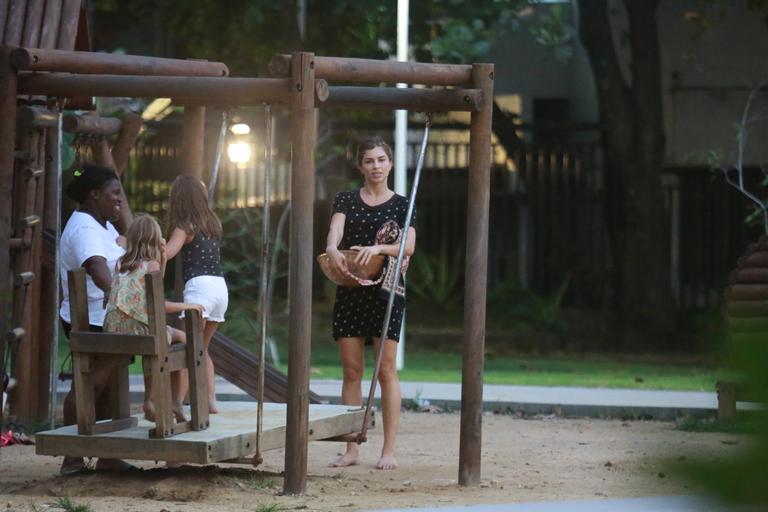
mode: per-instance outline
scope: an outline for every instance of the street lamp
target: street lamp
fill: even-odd
[[[240,169],[245,168],[251,157],[251,146],[245,139],[243,136],[250,134],[250,126],[245,123],[235,123],[230,126],[230,130],[235,137],[233,141],[228,144],[227,153],[230,161],[235,164]]]

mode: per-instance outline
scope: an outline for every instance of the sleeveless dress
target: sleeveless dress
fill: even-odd
[[[342,251],[356,245],[365,246],[375,245],[378,231],[387,224],[394,222],[401,230],[404,225],[409,201],[403,196],[396,194],[389,200],[379,205],[371,206],[362,201],[359,190],[339,192],[334,199],[331,213],[343,213],[345,217],[344,234],[339,247]],[[337,340],[341,337],[363,337],[369,342],[381,335],[387,303],[387,294],[383,293],[379,286],[343,287],[338,285],[333,311],[333,337]],[[399,340],[405,304],[403,300],[394,303],[386,339]],[[416,214],[414,209],[411,226],[415,226]]]
[[[148,262],[141,263],[137,269],[130,272],[116,273],[112,283],[104,321],[104,331],[114,333],[144,335],[150,335],[149,331],[145,281],[143,277],[147,274]],[[170,345],[172,338],[172,329],[166,325],[167,341]],[[164,322],[164,318],[159,320]]]

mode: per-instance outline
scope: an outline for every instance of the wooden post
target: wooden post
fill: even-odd
[[[290,311],[289,330],[288,389],[284,494],[303,494],[306,490],[307,454],[308,448],[309,365],[310,359],[313,252],[313,211],[315,191],[314,158],[315,129],[314,106],[314,57],[313,53],[297,52],[292,55],[291,65],[292,149],[291,197],[292,208],[290,225],[289,304]]]
[[[734,420],[736,417],[736,404],[737,388],[735,383],[726,381],[718,381],[716,384],[718,403],[718,420],[722,422],[728,422]]]
[[[465,272],[466,280],[464,304],[464,321],[461,418],[459,464],[459,485],[479,485],[481,473],[481,451],[483,399],[483,378],[486,304],[487,262],[491,151],[491,132],[494,65],[490,64],[474,64],[472,72],[473,86],[482,90],[487,100],[482,111],[472,113],[470,129],[470,154],[468,184],[466,260]]]
[[[52,352],[58,349],[58,342],[54,342],[54,336],[58,334],[58,306],[59,302],[56,267],[56,245],[58,240],[56,236],[42,238],[40,282],[40,298],[38,302],[40,314],[39,327],[40,352],[38,354],[38,388],[41,399],[38,403],[37,418],[53,417],[51,406],[57,405],[52,393],[43,400],[43,394],[47,390],[55,392],[57,384],[57,368],[51,366],[57,359],[52,357]],[[57,212],[59,204],[58,196],[59,192],[58,155],[60,141],[57,127],[48,130],[45,148],[46,157],[41,214],[43,232],[47,231],[56,234],[58,229]]]
[[[189,381],[192,430],[206,430],[209,425],[209,414],[208,391],[206,372],[206,364],[204,356],[203,327],[202,319],[199,313],[195,311],[187,311],[185,315],[185,324],[187,336],[185,355]]]
[[[190,174],[202,179],[204,159],[205,111],[205,107],[185,105],[182,129],[182,148],[181,155],[182,161],[181,174]],[[183,290],[184,286],[182,270],[182,259],[180,254],[174,261],[174,287],[172,296],[174,300],[181,301],[183,297]],[[170,322],[175,328],[183,328],[181,320],[175,316]]]
[[[92,434],[96,420],[95,397],[93,378],[93,358],[87,354],[73,350],[73,383],[75,393],[78,433],[88,435]],[[88,332],[90,328],[87,295],[86,273],[84,269],[80,269],[68,271],[68,282],[70,302],[71,331],[70,336],[75,332]]]
[[[11,234],[11,205],[7,198],[12,197],[15,139],[17,81],[17,73],[10,63],[9,57],[11,49],[3,46],[0,50],[0,110],[3,114],[0,118],[0,197],[4,198],[0,203],[0,261],[0,361],[5,361],[6,335],[9,331],[8,324],[8,300],[10,288],[10,255],[9,250]],[[4,404],[0,393],[0,420],[2,420]],[[4,369],[0,363],[0,384],[4,375]]]
[[[191,174],[202,178],[204,159],[205,110],[205,107],[197,106],[185,106],[184,113],[182,131],[182,174]]]
[[[149,328],[150,334],[154,336],[154,355],[148,356],[150,360],[152,385],[152,398],[155,409],[155,428],[150,431],[149,438],[163,438],[174,435],[171,401],[171,391],[170,368],[167,357],[168,345],[166,326],[165,302],[164,297],[162,275],[159,271],[145,274],[146,294]]]

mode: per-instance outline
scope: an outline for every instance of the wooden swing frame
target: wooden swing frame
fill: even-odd
[[[290,246],[289,335],[288,390],[284,493],[299,494],[306,490],[309,429],[309,376],[313,264],[312,237],[313,233],[315,108],[331,107],[370,109],[406,109],[424,112],[467,111],[471,113],[470,129],[463,355],[461,424],[458,480],[461,485],[476,485],[480,482],[483,378],[491,153],[491,126],[494,68],[492,64],[448,65],[315,56],[306,52],[275,56],[269,66],[276,78],[231,78],[222,63],[0,46],[0,181],[0,197],[14,197],[13,179],[17,100],[19,94],[64,98],[99,96],[167,97],[185,107],[182,134],[182,167],[200,173],[203,167],[205,105],[240,105],[281,104],[292,110],[291,141],[292,149]],[[12,245],[11,201],[0,202],[0,248]],[[379,88],[381,82],[445,87],[440,89]],[[10,272],[0,272],[0,296],[6,297],[12,288]],[[0,332],[9,333],[6,304],[0,300]],[[10,269],[9,251],[0,251],[0,269]],[[373,87],[332,86],[332,82],[377,84]],[[44,309],[42,315],[56,315],[50,307]]]

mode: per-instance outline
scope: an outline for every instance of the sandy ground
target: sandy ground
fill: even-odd
[[[513,416],[488,414],[484,417],[483,446],[483,475],[480,487],[458,487],[459,414],[404,413],[399,438],[399,469],[387,472],[373,469],[382,442],[380,430],[371,432],[369,444],[363,446],[363,465],[335,470],[325,466],[342,449],[340,443],[311,443],[309,451],[307,494],[303,496],[281,496],[284,451],[265,453],[265,464],[257,470],[244,466],[227,465],[166,469],[151,462],[139,462],[144,471],[118,474],[92,472],[74,477],[58,477],[59,459],[35,455],[33,446],[13,446],[0,450],[0,511],[54,511],[57,498],[68,497],[75,504],[88,504],[94,512],[141,511],[174,512],[178,511],[285,510],[324,511],[429,506],[694,494],[700,490],[672,476],[668,466],[669,461],[703,458],[708,460],[727,459],[746,447],[747,441],[743,436],[712,433],[688,433],[674,430],[674,425],[666,422],[547,418],[524,419]]]

